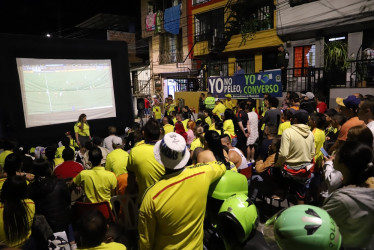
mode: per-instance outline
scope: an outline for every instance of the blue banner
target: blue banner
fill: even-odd
[[[218,96],[218,98],[225,98],[225,94],[231,94],[233,99],[245,99],[249,97],[254,98],[263,98],[263,93],[268,93],[272,96],[277,97],[282,97],[281,70],[272,70],[268,71],[254,74],[248,74],[238,75],[230,77],[208,77],[208,90],[212,93],[214,97]]]

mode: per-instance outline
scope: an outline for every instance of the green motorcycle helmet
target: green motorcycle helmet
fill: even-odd
[[[270,246],[274,245],[274,240],[280,249],[295,250],[315,250],[319,249],[324,250],[336,250],[340,249],[342,238],[337,225],[328,213],[321,208],[309,205],[296,205],[280,211],[266,222],[264,226],[263,232],[265,239]]]
[[[209,196],[215,199],[223,201],[223,200],[236,194],[243,194],[248,195],[248,182],[246,177],[242,174],[229,170],[225,172],[225,173],[222,177],[213,183],[211,185],[209,191]]]
[[[245,194],[241,193],[230,197],[225,200],[222,205],[219,211],[217,225],[217,229],[222,238],[224,239],[225,243],[229,243],[230,245],[234,245],[240,242],[241,243],[245,242],[256,230],[258,223],[259,218],[256,206],[252,202]]]

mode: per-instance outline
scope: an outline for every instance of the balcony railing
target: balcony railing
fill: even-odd
[[[323,90],[324,78],[324,72],[323,68],[307,67],[309,68],[287,68],[287,89],[282,92],[289,91],[293,91],[298,92],[303,91],[307,92],[310,91],[316,93]]]
[[[158,57],[159,64],[163,64],[178,63],[183,62],[183,52],[181,51],[177,51],[176,53],[166,52],[161,52],[159,55],[159,59]]]
[[[361,60],[349,61],[350,65],[348,69],[348,71],[349,87],[353,87],[357,88],[364,87],[373,87],[374,85],[374,59],[364,59],[366,60]]]

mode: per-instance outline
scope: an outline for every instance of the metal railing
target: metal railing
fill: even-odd
[[[324,89],[324,72],[323,68],[307,67],[309,68],[287,68],[287,89],[282,92],[288,91],[292,91],[299,92],[303,91],[308,92],[308,91],[316,93]]]
[[[159,64],[163,64],[178,63],[183,62],[183,52],[181,51],[176,51],[175,53],[169,52],[171,51],[167,51],[165,52],[161,52],[159,55],[159,59],[158,57]]]
[[[180,92],[183,91],[205,91],[205,89],[204,78],[187,78],[185,79],[173,79],[177,82],[176,91]]]
[[[347,71],[347,73],[349,77],[349,87],[353,88],[368,87],[373,87],[374,85],[374,59],[362,59],[364,60],[359,60],[349,61],[349,67]]]
[[[133,94],[136,96],[151,95],[152,93],[152,88],[151,79],[147,80],[135,80],[133,83],[134,88],[133,90]]]

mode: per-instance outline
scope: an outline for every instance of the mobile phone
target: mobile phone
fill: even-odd
[[[326,151],[324,148],[320,148],[320,150],[325,157],[330,158],[330,156]]]

